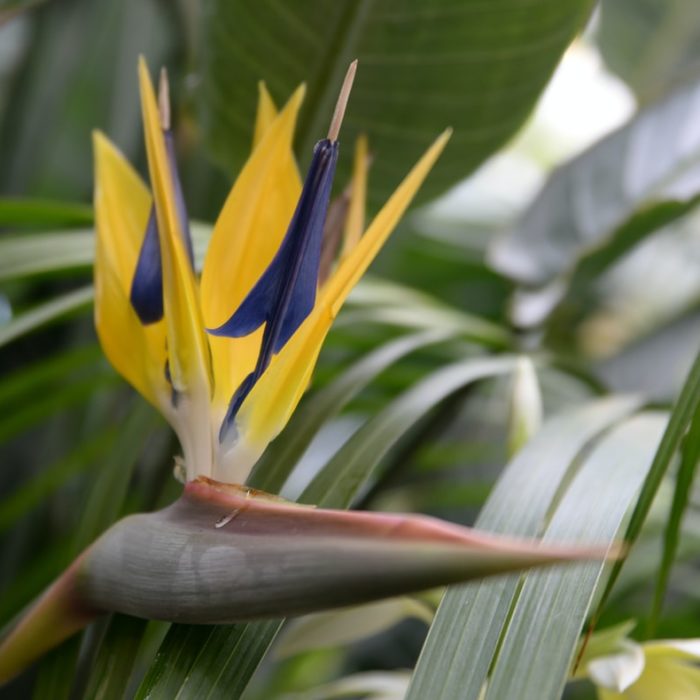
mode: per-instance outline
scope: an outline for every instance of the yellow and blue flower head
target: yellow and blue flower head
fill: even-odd
[[[358,141],[341,257],[327,279],[318,278],[325,224],[339,149],[338,131],[354,70],[352,65],[327,137],[317,143],[303,187],[292,151],[293,131],[305,88],[299,87],[279,114],[265,88],[261,85],[252,152],[237,179],[215,225],[199,280],[196,273],[188,217],[177,169],[165,80],[161,82],[159,106],[144,60],[140,60],[139,73],[151,192],[117,149],[103,134],[95,133],[96,190],[95,199],[97,237],[95,275],[97,331],[105,353],[116,369],[170,421],[180,440],[188,479],[205,476],[226,482],[242,482],[269,442],[283,429],[308,384],[326,333],[346,298],[398,222],[448,140],[449,132],[443,133],[425,153],[363,233],[367,161],[365,140]]]

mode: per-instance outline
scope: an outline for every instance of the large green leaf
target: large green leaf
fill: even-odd
[[[538,534],[560,486],[572,463],[582,451],[597,435],[635,409],[640,403],[632,398],[611,398],[594,402],[552,419],[541,430],[510,463],[495,486],[476,522],[477,527],[495,532],[531,536]],[[518,586],[519,577],[509,576],[493,582],[474,584],[449,590],[442,601],[417,665],[407,698],[411,700],[426,698],[450,700],[457,697],[467,700],[476,700],[486,676]]]
[[[377,154],[370,176],[371,203],[382,203],[421,153],[446,125],[456,127],[452,141],[421,191],[421,198],[443,191],[469,173],[513,134],[525,119],[567,45],[588,16],[592,3],[588,0],[541,0],[524,3],[520,0],[464,0],[458,4],[451,0],[300,0],[281,2],[270,0],[209,0],[205,9],[199,62],[202,84],[198,94],[201,122],[211,152],[232,175],[238,171],[250,148],[259,80],[266,80],[274,98],[281,104],[302,81],[308,85],[306,104],[300,118],[297,141],[303,160],[309,158],[314,142],[324,137],[344,72],[352,59],[359,58],[358,73],[341,138],[350,145],[360,131],[368,133],[372,150]],[[340,170],[347,173],[350,158],[341,158]]]
[[[700,199],[700,130],[698,126],[696,106],[700,97],[700,83],[696,82],[678,90],[665,99],[644,109],[627,124],[554,172],[516,226],[495,243],[491,251],[491,262],[502,272],[529,285],[543,285],[564,274],[572,271],[582,256],[588,256],[586,263],[589,273],[601,270],[644,236],[687,212]]]

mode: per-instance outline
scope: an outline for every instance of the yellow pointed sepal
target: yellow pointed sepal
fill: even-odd
[[[163,297],[168,343],[169,374],[175,391],[209,390],[211,373],[209,350],[201,314],[197,284],[184,243],[183,223],[179,219],[175,198],[173,174],[169,165],[157,102],[145,61],[142,57],[139,62],[139,76],[145,136],[151,182],[156,212],[163,273]]]
[[[151,206],[151,197],[144,183],[118,149],[100,131],[93,132],[95,170],[95,189],[94,198],[96,229],[95,278],[95,321],[98,335],[105,354],[120,374],[154,405],[162,410],[170,392],[165,377],[166,351],[166,330],[164,321],[143,326],[130,303],[130,289]]]
[[[369,163],[368,143],[366,135],[362,134],[356,140],[351,185],[350,201],[344,231],[341,259],[347,257],[358,243],[364,230],[366,203],[367,179]]]
[[[307,386],[324,339],[333,321],[352,288],[371,263],[407,208],[450,138],[451,130],[446,130],[431,146],[413,168],[374,219],[365,233],[351,251],[341,262],[324,287],[313,311],[279,354],[273,358],[268,369],[258,381],[242,405],[237,418],[240,460],[257,459],[267,445],[286,424]]]
[[[237,308],[271,262],[285,234],[301,191],[301,182],[292,148],[292,143],[297,116],[306,90],[302,84],[295,92],[280,113],[268,125],[259,127],[264,132],[233,186],[214,228],[204,265],[201,286],[204,321],[207,328],[216,328],[228,319],[233,309]],[[248,336],[234,339],[209,336],[216,383],[213,403],[217,418],[221,421],[231,397],[242,381],[255,365],[259,352],[262,333],[261,329]],[[268,123],[272,109],[265,105],[270,98],[264,90],[261,95],[258,124]]]
[[[253,149],[259,144],[267,131],[274,122],[278,114],[277,108],[263,80],[258,83],[258,102],[253,140]]]

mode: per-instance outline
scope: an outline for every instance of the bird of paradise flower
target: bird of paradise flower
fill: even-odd
[[[234,184],[213,230],[200,281],[196,275],[187,213],[178,174],[165,78],[157,99],[144,60],[139,61],[139,73],[151,192],[119,151],[102,133],[94,136],[96,176],[95,321],[102,347],[115,368],[166,417],[176,431],[183,453],[185,489],[180,499],[160,512],[130,516],[116,523],[69,567],[0,643],[0,683],[14,676],[44,652],[107,610],[169,621],[216,623],[303,613],[357,603],[537,565],[611,555],[598,547],[548,546],[481,533],[424,516],[340,511],[300,506],[239,487],[270,441],[283,429],[307,387],[325,337],[342,304],[398,222],[449,139],[448,129],[429,147],[363,233],[367,162],[366,141],[358,141],[342,250],[337,262],[322,250],[333,177],[339,150],[339,131],[356,68],[353,62],[345,79],[327,137],[317,143],[305,181],[301,183],[291,147],[295,121],[305,92],[302,85],[279,112],[262,87],[252,153]]]
[[[351,197],[351,224],[341,260],[319,289],[318,281],[324,225],[339,148],[338,134],[356,63],[349,70],[327,138],[318,142],[302,188],[291,147],[295,122],[305,92],[300,86],[279,114],[263,88],[252,153],[234,185],[215,225],[199,283],[195,275],[187,214],[177,172],[165,90],[161,90],[160,111],[143,60],[139,69],[153,197],[118,151],[102,134],[95,134],[96,182],[95,204],[98,238],[96,265],[96,324],[103,348],[116,369],[167,417],[180,439],[188,480],[200,475],[226,482],[242,482],[265,448],[286,424],[307,386],[325,336],[347,296],[382,247],[450,137],[449,129],[433,143],[360,237],[364,204],[364,163],[358,159]]]

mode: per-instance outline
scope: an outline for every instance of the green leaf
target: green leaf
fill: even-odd
[[[106,638],[100,646],[100,650],[92,666],[91,673],[87,687],[83,696],[84,700],[120,700],[125,697],[124,688],[124,680],[129,678],[134,662],[138,654],[141,641],[148,623],[147,621],[129,616],[116,615],[112,618]]]
[[[28,480],[19,488],[0,500],[0,533],[8,529],[19,519],[24,516],[74,476],[93,466],[97,458],[104,454],[113,445],[116,434],[115,428],[110,428],[105,431],[84,442],[69,454],[46,468],[39,474]]]
[[[642,103],[668,90],[668,86],[688,75],[696,74],[700,68],[700,26],[695,5],[682,0],[603,0],[596,38],[607,66],[624,80],[636,92]]]
[[[11,198],[0,198],[0,227],[4,228],[17,227],[74,227],[92,224],[93,219],[92,207],[81,203],[66,202],[51,200]]]
[[[92,230],[78,229],[69,231],[32,233],[7,235],[0,237],[0,281],[30,275],[92,267],[94,260],[94,235]],[[200,269],[211,234],[211,226],[201,222],[191,222],[191,228],[196,266]]]
[[[171,698],[180,693],[184,696],[210,698],[237,696],[246,686],[282,625],[282,620],[260,623],[237,624],[229,627],[215,627],[203,632],[194,626],[173,625],[155,661],[139,689],[138,698]],[[413,389],[420,389],[409,396],[411,406],[404,410],[395,401],[392,410],[381,415],[370,423],[375,427],[366,429],[375,441],[381,443],[379,429],[382,425],[393,430],[396,440],[400,435],[402,427],[407,430],[436,403],[464,384],[482,377],[505,371],[511,364],[510,360],[495,358],[459,363],[438,373],[436,386],[431,390],[427,380]],[[306,488],[299,501],[314,502],[321,506],[335,508],[347,507],[380,459],[378,453],[365,460],[353,460],[354,471],[343,470],[343,488],[332,483],[331,464],[326,465],[326,475]],[[320,491],[325,484],[334,487],[326,491]]]
[[[671,510],[666,524],[663,553],[657,576],[652,608],[647,630],[649,638],[653,637],[661,613],[669,577],[678,549],[682,520],[689,503],[692,486],[700,459],[700,408],[696,408],[695,413],[682,446],[681,460],[677,475]]]
[[[565,476],[576,458],[601,432],[637,408],[640,402],[635,398],[619,397],[595,401],[551,419],[508,465],[496,484],[476,522],[478,528],[494,532],[525,536],[537,535]],[[518,586],[518,577],[507,577],[496,582],[475,584],[448,590],[439,608],[418,662],[406,700],[421,700],[428,697],[438,700],[449,700],[458,697],[468,700],[476,700],[487,675],[494,653]]]
[[[317,649],[322,649],[351,644],[361,639],[383,632],[407,618],[416,618],[428,623],[432,621],[433,609],[419,600],[405,596],[378,601],[360,606],[313,614],[289,621],[275,646],[274,656],[279,659]]]
[[[700,83],[696,82],[676,91],[666,98],[641,110],[631,121],[555,171],[525,213],[517,226],[496,242],[491,251],[491,262],[502,272],[528,285],[544,285],[559,276],[571,272],[583,256],[589,256],[585,263],[588,275],[599,272],[643,237],[687,212],[700,199],[700,131],[697,126],[695,105],[700,97]]]
[[[29,50],[23,51],[3,108],[3,117],[0,127],[0,150],[3,154],[3,167],[0,173],[0,188],[4,192],[87,200],[92,189],[91,130],[101,127],[132,161],[142,150],[136,71],[137,56],[142,52],[156,64],[161,64],[177,37],[172,36],[173,26],[168,20],[167,7],[138,0],[104,0],[98,4],[70,5],[48,2],[29,17]]]
[[[386,0],[380,3],[369,0],[306,0],[290,3],[255,0],[214,0],[204,12],[199,66],[203,82],[197,98],[202,124],[211,154],[233,175],[238,172],[250,149],[259,80],[265,80],[275,100],[281,104],[304,81],[308,90],[296,137],[302,159],[309,159],[314,143],[325,136],[341,82],[350,60],[359,59],[358,72],[341,136],[344,144],[351,145],[360,131],[368,134],[371,150],[377,153],[370,175],[370,200],[374,207],[386,198],[432,140],[448,125],[456,128],[454,137],[420,192],[423,199],[445,190],[477,167],[518,129],[529,113],[564,50],[585,21],[593,4],[587,0],[542,0],[524,5],[520,0],[465,0],[456,4],[450,0]],[[349,148],[340,163],[340,182],[344,181],[350,167]]]
[[[94,258],[94,238],[92,230],[72,230],[74,231],[31,233],[20,235],[4,235],[0,240],[0,281],[29,275],[91,266]]]
[[[172,627],[161,647],[151,668],[136,694],[136,700],[184,698],[239,698],[279,630],[282,621],[273,620],[263,622],[214,627],[176,625]]]
[[[97,345],[93,344],[42,359],[34,364],[19,369],[2,379],[0,383],[0,406],[14,403],[15,411],[19,400],[28,394],[33,394],[66,381],[73,381],[77,370],[83,379],[87,374],[95,371],[102,359],[101,351]]]
[[[66,412],[70,407],[85,403],[106,390],[114,387],[118,381],[115,374],[82,378],[58,390],[47,395],[40,395],[30,402],[22,403],[0,420],[0,442],[3,442],[29,428],[49,416],[58,413]]]
[[[632,546],[639,536],[657,492],[685,433],[687,428],[700,404],[700,354],[699,352],[689,373],[682,390],[671,412],[669,421],[652,463],[629,521],[624,539]],[[599,601],[596,615],[603,609],[624,564],[624,559],[614,565],[604,591]]]
[[[0,347],[16,339],[21,336],[89,306],[92,302],[94,294],[92,286],[88,286],[54,297],[50,301],[39,304],[30,310],[14,318],[0,328]]]
[[[488,686],[485,700],[514,697],[524,700],[557,700],[562,695],[582,628],[604,566],[603,562],[587,562],[560,569],[528,573],[507,627]],[[557,508],[543,538],[544,542],[581,542],[612,543],[630,506],[633,502],[649,469],[666,421],[666,415],[649,413],[633,417],[607,434],[585,459]]]
[[[316,503],[329,499],[348,508],[353,497],[365,484],[380,461],[402,436],[433,408],[449,396],[474,381],[507,372],[514,367],[514,359],[506,356],[495,358],[476,358],[448,365],[432,373],[416,385],[399,396],[383,410],[364,425],[344,444],[312,481],[301,500],[307,503]]]
[[[109,453],[96,474],[90,493],[90,497],[84,505],[79,527],[75,530],[70,544],[74,557],[94,541],[96,537],[118,519],[123,509],[129,482],[134,469],[156,424],[156,415],[153,407],[134,397],[132,410],[121,428],[120,441],[121,449]],[[67,691],[59,695],[57,688],[70,689],[75,673],[79,647],[71,640],[42,661],[35,690],[35,697],[68,697]]]
[[[322,425],[336,414],[379,374],[406,355],[419,349],[445,340],[451,336],[443,331],[427,331],[409,335],[390,341],[363,357],[337,377],[332,383],[308,399],[298,408],[281,436],[270,446],[256,466],[249,479],[250,486],[273,493],[278,492]]]

